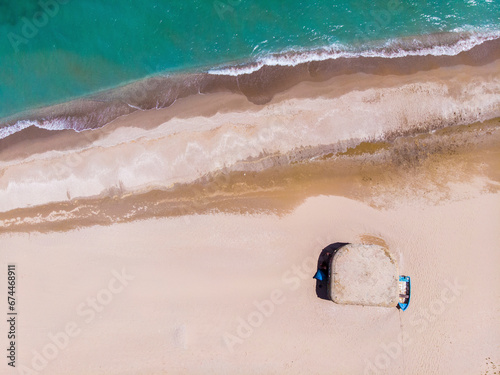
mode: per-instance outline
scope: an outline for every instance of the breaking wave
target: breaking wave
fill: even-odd
[[[456,30],[456,32],[429,35],[412,38],[396,39],[389,40],[380,45],[367,45],[363,48],[356,50],[351,47],[338,44],[310,51],[291,50],[278,54],[273,54],[259,58],[256,61],[235,66],[226,66],[209,70],[209,74],[237,76],[254,73],[265,66],[296,66],[300,64],[316,61],[322,61],[343,58],[373,57],[390,58],[398,58],[410,56],[454,56],[471,49],[487,41],[500,38],[500,31],[474,32],[467,32]]]

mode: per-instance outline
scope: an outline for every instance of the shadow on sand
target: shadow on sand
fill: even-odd
[[[318,298],[326,300],[331,300],[328,293],[328,284],[330,272],[329,268],[330,266],[331,260],[336,251],[343,246],[349,243],[336,242],[329,245],[322,250],[319,256],[317,265],[317,269],[321,271],[325,277],[321,280],[316,279],[316,293]]]

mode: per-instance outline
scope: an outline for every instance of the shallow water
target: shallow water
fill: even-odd
[[[0,58],[0,119],[34,108],[62,102],[156,74],[204,70],[251,61],[277,62],[271,54],[288,52],[287,57],[279,64],[294,64],[297,60],[292,51],[307,51],[299,60],[317,59],[317,48],[327,48],[327,54],[356,53],[385,48],[384,53],[389,54],[404,50],[452,45],[457,52],[456,42],[462,38],[473,44],[475,39],[462,33],[468,31],[490,36],[498,32],[499,3],[492,1],[426,1],[400,2],[396,0],[366,2],[357,0],[315,1],[262,1],[223,0],[186,2],[178,0],[171,1],[145,0],[139,4],[130,0],[116,1],[25,0],[0,3]],[[435,48],[429,54],[453,53],[445,48]],[[401,38],[430,34],[431,38],[415,40]]]

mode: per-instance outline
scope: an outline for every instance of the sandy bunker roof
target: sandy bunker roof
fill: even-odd
[[[399,276],[397,263],[387,249],[381,246],[375,245],[349,244],[339,249],[332,258],[330,268],[330,298],[335,302],[341,304],[350,304],[376,306],[393,307],[397,305],[399,292],[398,287]]]

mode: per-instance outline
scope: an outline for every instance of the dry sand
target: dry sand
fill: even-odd
[[[309,199],[288,216],[218,214],[143,221],[62,233],[2,236],[3,262],[17,263],[19,279],[19,363],[30,367],[34,351],[41,353],[50,340],[48,334],[63,331],[68,322],[75,322],[79,334],[39,373],[48,374],[283,374],[356,374],[369,373],[392,374],[481,374],[492,368],[488,361],[500,366],[498,311],[500,307],[499,292],[500,194],[484,194],[472,199],[435,206],[404,204],[389,210],[378,210],[347,198],[322,196]],[[397,258],[402,272],[411,275],[413,291],[410,309],[403,313],[393,308],[336,305],[316,297],[313,276],[318,254],[324,246],[337,241],[358,242],[367,235],[383,239]],[[116,269],[134,277],[122,291],[109,297],[105,290]],[[107,304],[92,316],[86,300],[97,297]],[[266,305],[269,317],[260,313],[255,302]],[[399,342],[401,333],[405,335],[403,350]]]

